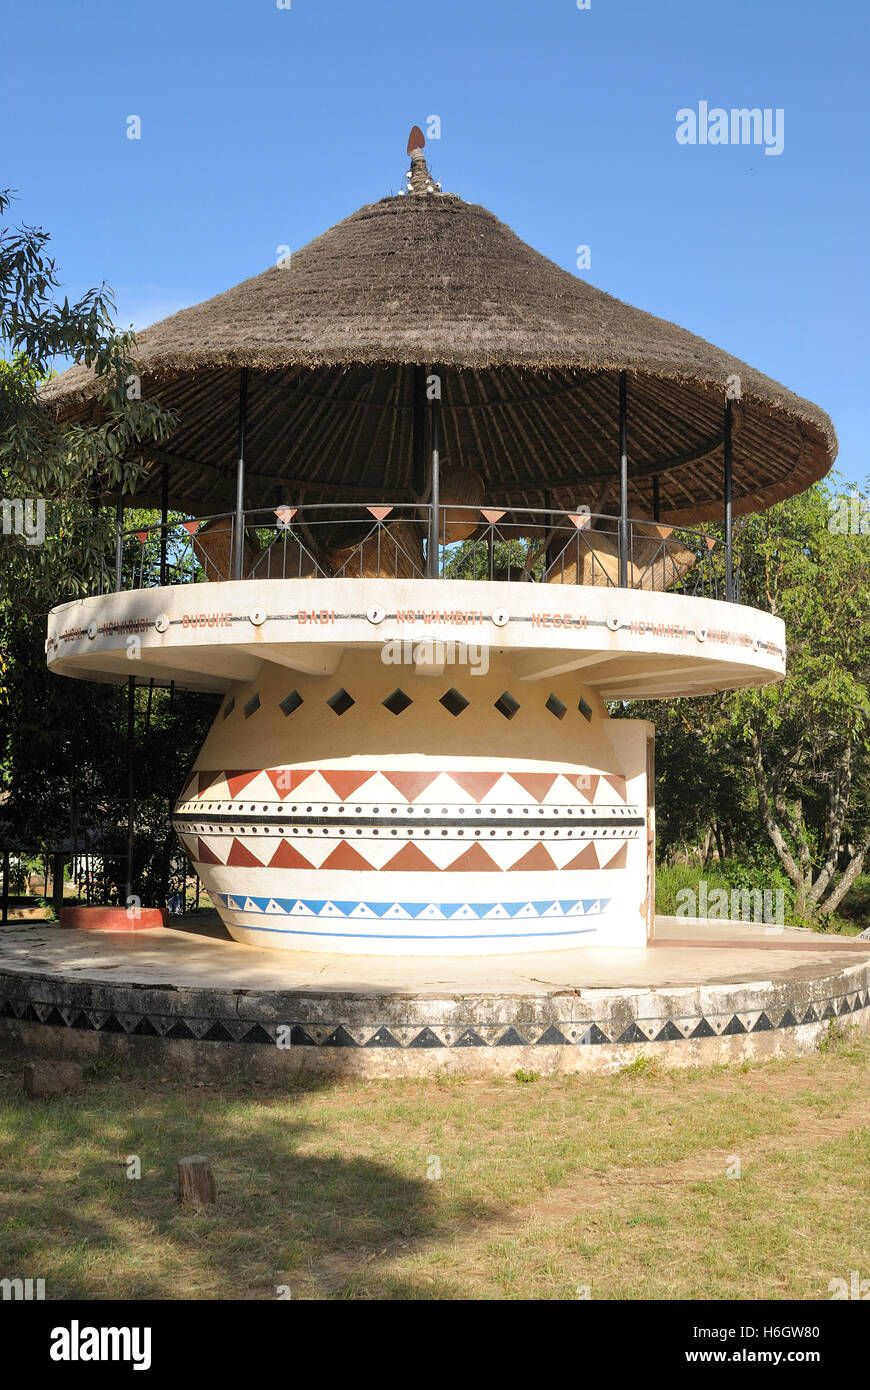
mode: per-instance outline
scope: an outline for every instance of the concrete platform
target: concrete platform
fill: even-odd
[[[618,1069],[643,1053],[672,1068],[813,1050],[833,1019],[865,1029],[870,1021],[870,943],[794,930],[735,923],[658,918],[656,938],[648,950],[588,948],[529,955],[443,958],[354,957],[251,949],[231,941],[215,917],[128,934],[75,932],[44,923],[12,923],[0,930],[0,1036],[41,1055],[87,1058],[107,1051],[201,1076],[238,1074],[297,1082],[300,1071],[377,1076],[428,1075],[444,1069],[466,1074],[508,1074],[522,1067],[540,1072]]]

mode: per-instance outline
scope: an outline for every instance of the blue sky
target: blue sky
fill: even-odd
[[[705,336],[828,409],[841,437],[841,472],[858,482],[867,478],[868,371],[866,66],[870,25],[866,0],[658,0],[592,0],[585,11],[573,0],[292,0],[288,10],[271,0],[4,0],[5,78],[0,185],[18,189],[17,217],[44,226],[71,294],[105,280],[116,289],[120,321],[141,327],[274,264],[279,245],[297,249],[336,220],[401,186],[410,125],[440,116],[441,140],[429,142],[430,165],[445,189],[485,205],[556,263],[575,270],[578,245],[589,245],[593,284]],[[761,145],[678,145],[675,113],[705,100],[711,106],[783,109],[784,151],[767,157]],[[142,139],[125,137],[130,115],[141,117]]]

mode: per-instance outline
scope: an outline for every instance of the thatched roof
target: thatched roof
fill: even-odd
[[[293,254],[288,267],[274,267],[201,304],[175,314],[141,333],[137,353],[144,391],[178,413],[179,429],[163,450],[151,450],[142,500],[156,500],[160,465],[169,458],[171,504],[204,515],[233,505],[240,367],[250,367],[247,460],[249,506],[306,500],[399,500],[415,496],[412,464],[413,368],[437,363],[442,368],[444,459],[483,474],[489,501],[536,506],[592,505],[618,471],[618,372],[629,372],[630,512],[651,516],[652,476],[658,474],[662,520],[719,520],[722,508],[722,419],[726,380],[739,375],[743,401],[735,412],[734,461],[735,512],[757,510],[802,490],[827,472],[836,454],[835,430],[824,411],[688,331],[620,302],[542,257],[485,209],[438,191],[416,152],[410,193],[367,205]],[[66,418],[85,418],[95,410],[92,373],[76,365],[44,390],[45,403]]]

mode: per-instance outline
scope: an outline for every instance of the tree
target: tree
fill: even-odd
[[[747,859],[764,858],[771,848],[794,890],[795,917],[808,922],[823,921],[836,910],[870,858],[870,536],[858,528],[832,525],[836,504],[822,484],[739,523],[734,536],[742,574],[742,602],[781,616],[786,625],[787,673],[783,682],[708,698],[634,704],[624,712],[656,723],[659,782],[658,823],[665,852],[682,842],[699,844],[711,833],[722,859],[737,851]]]
[[[0,372],[0,470],[11,480],[46,497],[91,500],[96,489],[131,485],[138,467],[127,462],[134,449],[144,441],[166,439],[174,426],[173,418],[155,402],[139,398],[133,355],[135,334],[116,330],[113,322],[114,300],[106,285],[90,290],[73,305],[66,296],[60,304],[57,263],[47,254],[48,234],[42,229],[24,225],[14,228],[0,226],[0,358],[4,358]],[[101,384],[97,422],[59,423],[39,399],[39,388],[62,359],[71,359],[92,368]],[[0,190],[0,216],[10,207],[11,193]]]
[[[51,677],[44,662],[45,614],[51,606],[99,590],[104,557],[113,551],[112,509],[101,506],[108,494],[131,490],[140,467],[128,458],[144,442],[166,439],[175,420],[155,402],[140,400],[135,389],[134,335],[113,328],[113,296],[103,285],[72,304],[60,295],[57,268],[47,251],[48,237],[41,229],[0,227],[0,461],[0,497],[11,500],[37,497],[45,509],[44,535],[0,534],[0,785],[6,834],[17,843],[47,849],[88,830],[119,841],[126,818],[126,704],[117,688]],[[149,729],[148,757],[137,755],[137,776],[142,832],[139,843],[142,877],[165,896],[165,866],[170,839],[165,813],[173,776],[180,781],[202,738],[214,700],[137,691],[138,730]],[[60,423],[41,401],[38,391],[60,360],[72,358],[92,367],[101,385],[96,408],[86,419]],[[155,759],[153,741],[160,727],[175,753],[171,764]],[[9,208],[10,194],[0,192],[0,216]],[[9,500],[3,515],[16,520]]]
[[[796,914],[810,920],[832,914],[863,870],[870,848],[870,536],[831,528],[832,504],[827,491],[820,485],[743,523],[740,539],[744,600],[784,618],[788,643],[787,674],[782,683],[736,693],[733,699],[732,729],[748,751],[761,822],[796,892]]]

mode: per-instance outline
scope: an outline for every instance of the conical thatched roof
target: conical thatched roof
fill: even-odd
[[[723,405],[727,378],[738,375],[743,398],[734,413],[734,511],[754,511],[802,490],[827,472],[836,454],[835,432],[824,411],[697,336],[612,298],[541,256],[485,209],[439,191],[415,153],[410,193],[367,205],[293,254],[288,266],[273,267],[216,297],[165,319],[139,335],[138,358],[144,390],[178,413],[179,429],[162,451],[152,451],[142,499],[156,500],[158,467],[169,458],[171,503],[205,515],[233,504],[240,367],[249,366],[247,474],[249,505],[304,500],[412,499],[413,366],[439,364],[443,383],[444,459],[483,474],[489,501],[536,506],[594,505],[608,479],[618,479],[618,371],[629,372],[630,513],[651,516],[652,477],[658,474],[662,520],[712,520],[721,518]],[[69,419],[93,412],[96,385],[89,371],[74,366],[44,389],[45,403]]]

